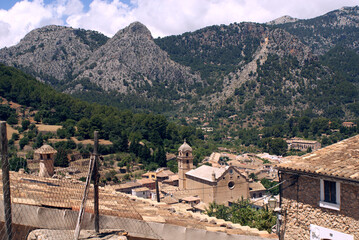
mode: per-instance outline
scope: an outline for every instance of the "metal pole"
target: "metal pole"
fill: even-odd
[[[96,233],[99,233],[99,197],[98,186],[99,182],[98,167],[98,131],[95,131],[94,134],[94,151],[93,153],[95,157],[95,163],[93,176],[94,178],[94,211],[95,217],[94,221],[95,225],[95,229]]]
[[[0,147],[1,155],[2,171],[3,191],[4,203],[5,223],[7,240],[12,240],[12,224],[11,203],[10,184],[9,171],[8,152],[8,144],[6,126],[6,122],[1,120],[0,124],[1,132],[0,137],[1,137],[0,141],[1,141]]]
[[[156,194],[157,202],[160,202],[160,198],[159,189],[158,180],[157,177],[155,182],[156,190]]]
[[[80,209],[79,213],[75,230],[74,235],[74,239],[77,240],[78,240],[80,233],[81,227],[81,223],[82,223],[85,210],[86,204],[87,199],[90,186],[91,178],[93,171],[95,163],[95,157],[91,155],[90,160],[88,174],[86,179],[86,183],[84,191],[84,193]]]

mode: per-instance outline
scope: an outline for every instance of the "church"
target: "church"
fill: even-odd
[[[193,161],[192,148],[185,142],[178,148],[178,155],[177,159],[178,163],[179,189],[186,192],[190,195],[199,197],[202,202],[208,203],[215,202],[218,204],[230,205],[237,200],[242,198],[246,199],[250,197],[249,190],[249,179],[246,173],[233,166],[226,166],[218,168],[205,165],[203,165],[193,170]]]

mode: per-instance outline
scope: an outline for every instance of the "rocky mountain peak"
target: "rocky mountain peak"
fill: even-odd
[[[281,17],[280,17],[269,22],[267,24],[271,25],[282,24],[286,23],[295,22],[299,20],[299,19],[291,17],[291,16],[286,15]]]
[[[118,38],[122,38],[125,36],[131,37],[138,36],[144,36],[149,39],[152,39],[152,37],[151,33],[147,27],[143,24],[140,22],[137,21],[130,24],[130,25],[123,29],[117,32],[113,38],[115,39]]]

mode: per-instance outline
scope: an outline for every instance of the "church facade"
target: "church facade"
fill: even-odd
[[[249,190],[249,179],[246,173],[233,166],[229,166],[217,168],[205,165],[200,166],[199,168],[193,169],[193,163],[192,148],[185,142],[179,149],[178,161],[179,189],[186,191],[190,195],[199,197],[202,202],[208,203],[215,202],[219,204],[229,205],[237,200],[242,198],[246,199],[250,197]]]

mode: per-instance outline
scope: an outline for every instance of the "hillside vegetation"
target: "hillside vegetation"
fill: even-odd
[[[235,23],[228,25],[212,26],[175,36],[153,39],[149,30],[143,24],[136,22],[117,32],[111,39],[97,32],[58,26],[48,26],[31,31],[18,45],[0,50],[0,61],[7,65],[16,67],[51,85],[57,90],[90,102],[113,106],[120,109],[130,109],[136,112],[150,112],[161,113],[173,118],[198,117],[213,122],[219,119],[226,120],[229,116],[237,115],[238,127],[259,126],[268,126],[267,116],[278,110],[284,113],[283,122],[306,111],[311,111],[315,116],[345,120],[354,120],[358,118],[358,76],[357,72],[359,37],[359,7],[341,8],[313,19],[302,20],[292,19],[287,16],[285,21],[272,21],[267,24],[249,23]]]
[[[98,130],[100,138],[109,140],[114,144],[107,146],[101,146],[100,153],[105,154],[124,152],[133,154],[132,160],[147,166],[152,164],[152,168],[167,166],[165,152],[175,152],[185,138],[195,148],[203,139],[202,133],[191,126],[180,126],[168,121],[164,116],[151,114],[135,114],[130,111],[120,111],[113,107],[87,103],[62,93],[57,92],[48,86],[14,68],[0,64],[0,95],[7,100],[15,102],[32,110],[34,122],[41,122],[45,124],[62,125],[63,127],[57,130],[57,136],[64,141],[53,145],[59,150],[79,148],[89,152],[90,149],[78,146],[69,138],[74,137],[80,140],[93,138],[93,131]],[[6,105],[2,105],[0,111],[1,119],[13,125],[20,122],[20,126],[16,127],[23,135],[19,143],[21,149],[32,141],[34,148],[38,148],[52,136],[43,136],[37,131],[36,126],[25,117],[17,115],[13,109]],[[19,136],[14,135],[9,143],[19,140]]]

